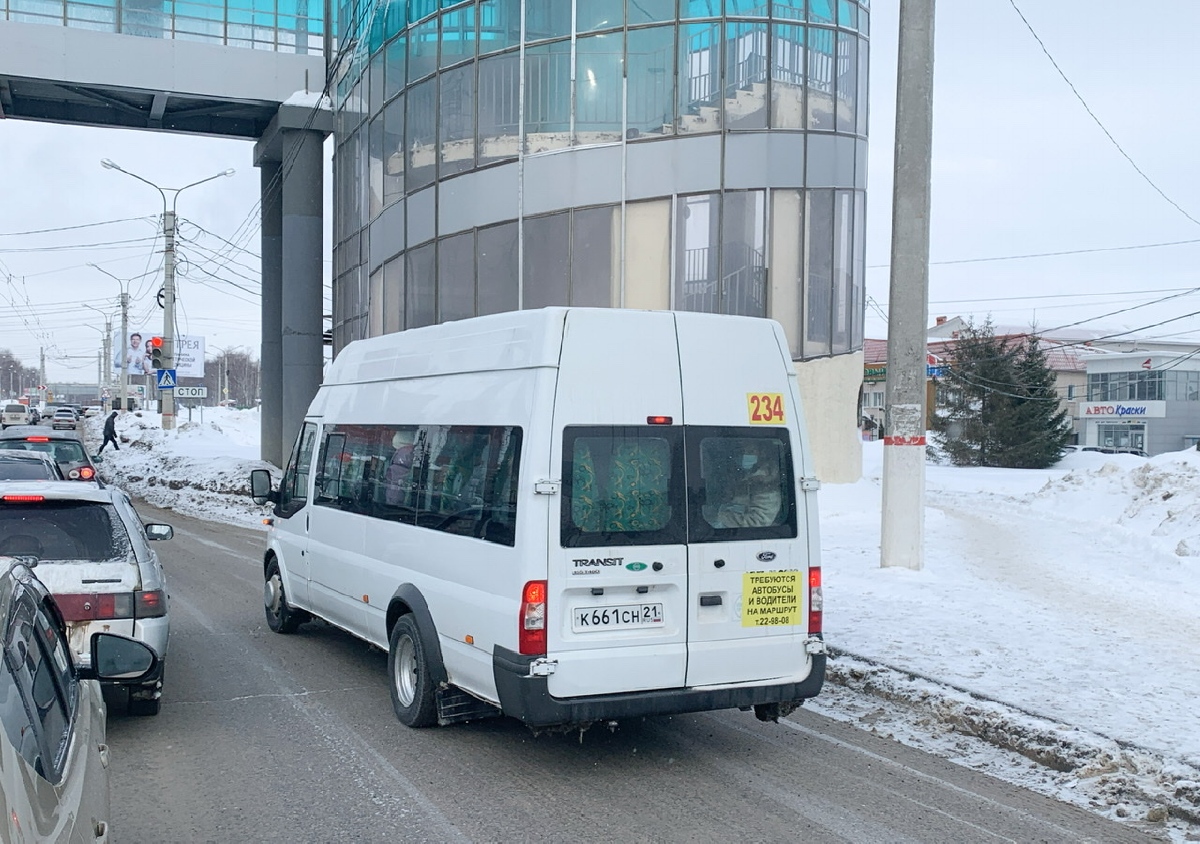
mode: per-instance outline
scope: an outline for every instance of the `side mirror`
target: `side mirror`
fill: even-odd
[[[92,463],[97,464],[104,462],[102,456],[98,454],[94,454],[89,456]]]
[[[272,490],[270,472],[265,469],[253,469],[250,478],[251,496],[253,501],[260,505],[277,501],[276,493]]]
[[[173,527],[166,524],[151,523],[144,526],[145,532],[148,539],[153,541],[158,540],[169,540],[173,538]]]
[[[90,679],[136,683],[150,676],[157,670],[159,659],[153,649],[141,642],[116,634],[100,632],[93,634],[90,641],[91,664],[78,670],[78,676],[82,679]]]

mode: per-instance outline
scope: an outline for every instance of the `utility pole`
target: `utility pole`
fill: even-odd
[[[881,565],[906,567],[917,570],[923,568],[926,428],[925,398],[928,308],[928,269],[932,126],[935,0],[900,0],[893,208],[888,331],[888,368],[886,394],[887,431],[884,450],[881,546]]]
[[[164,323],[162,360],[164,369],[173,369],[175,364],[175,237],[176,205],[180,192],[220,177],[232,177],[236,171],[229,169],[178,188],[163,188],[143,177],[124,169],[109,159],[102,159],[100,163],[103,168],[116,170],[148,185],[158,191],[163,201],[163,222],[165,246],[164,253]],[[160,390],[162,405],[162,426],[165,431],[175,428],[174,399],[174,389]],[[172,203],[168,203],[167,192],[173,193]]]
[[[128,362],[126,358],[127,352],[125,346],[129,337],[128,317],[129,301],[129,295],[122,289],[120,296],[122,327],[120,339],[121,344],[120,361],[120,406],[122,411],[129,411],[128,396]]]
[[[175,340],[175,214],[174,210],[164,210],[163,221],[165,246],[164,251],[164,322],[162,360],[164,369],[173,370],[175,366],[174,344]],[[162,426],[164,430],[175,429],[175,404],[174,388],[160,390]]]

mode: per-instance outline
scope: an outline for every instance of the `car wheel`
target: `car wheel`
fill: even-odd
[[[414,617],[407,613],[398,620],[391,633],[388,665],[391,696],[394,710],[399,721],[409,727],[418,728],[430,726],[436,723],[436,704],[428,664]]]
[[[267,568],[264,589],[264,606],[267,623],[272,631],[282,634],[292,634],[310,617],[307,612],[291,608],[287,602],[277,560],[273,558]]]

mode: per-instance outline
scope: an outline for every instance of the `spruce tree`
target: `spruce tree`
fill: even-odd
[[[1016,468],[1046,468],[1059,460],[1071,432],[1071,426],[1066,409],[1061,407],[1055,386],[1055,377],[1037,336],[1031,335],[1026,338],[1017,360],[1017,370],[1020,398],[1014,400],[1016,415],[1011,447],[1004,465]]]
[[[993,466],[1015,468],[1045,468],[1058,460],[1071,431],[1065,410],[1059,408],[1054,376],[1036,335],[1016,344],[997,337],[989,320],[980,326],[968,325],[954,346],[952,363],[944,379],[932,425],[937,440],[955,465]]]

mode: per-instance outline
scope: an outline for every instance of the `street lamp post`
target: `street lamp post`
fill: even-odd
[[[105,318],[100,354],[102,361],[112,361],[112,355],[111,347],[112,319],[111,314],[86,303],[82,303],[84,307],[95,311]],[[111,383],[111,367],[106,368],[102,362],[98,382],[100,393],[99,398],[103,399],[105,390]]]
[[[175,258],[176,206],[179,194],[185,190],[218,178],[234,176],[235,170],[229,169],[178,188],[163,188],[152,182],[121,167],[108,159],[101,159],[101,165],[107,169],[114,169],[148,185],[158,191],[163,201],[164,261],[164,282],[163,293],[164,321],[162,357],[163,369],[173,369],[175,365]],[[162,426],[166,431],[175,428],[174,388],[160,391],[162,402]],[[167,191],[174,195],[168,208]]]
[[[129,330],[128,323],[129,296],[127,285],[133,279],[122,279],[118,277],[94,263],[88,262],[90,266],[116,280],[120,286],[120,303],[122,319],[121,338],[122,343],[127,342]],[[128,367],[123,350],[120,361],[120,406],[122,410],[128,410]]]

